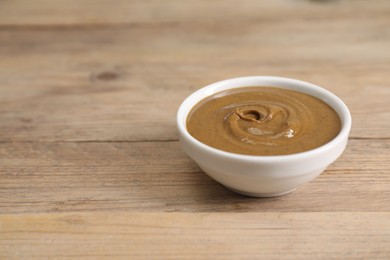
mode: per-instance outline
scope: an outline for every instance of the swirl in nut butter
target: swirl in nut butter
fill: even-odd
[[[188,132],[195,138],[208,145],[221,150],[235,153],[253,155],[284,155],[307,151],[325,144],[335,138],[340,131],[341,125],[340,119],[334,109],[321,100],[313,96],[299,92],[275,87],[245,87],[225,91],[212,95],[201,101],[190,111],[187,121]]]

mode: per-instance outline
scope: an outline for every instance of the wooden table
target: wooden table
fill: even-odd
[[[390,259],[390,2],[386,0],[323,1],[287,0],[266,1],[146,0],[60,0],[4,1],[0,2],[0,259],[88,258],[203,259],[225,258],[248,259],[264,258],[349,259]],[[177,138],[175,114],[181,101],[196,89],[215,81],[245,75],[276,75],[297,78],[323,86],[343,99],[350,109],[353,117],[353,126],[348,147],[344,154],[317,179],[286,196],[263,199],[240,196],[229,191],[205,175],[181,150]]]

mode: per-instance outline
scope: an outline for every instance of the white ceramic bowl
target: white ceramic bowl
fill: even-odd
[[[209,85],[195,92],[182,102],[177,114],[177,122],[180,140],[183,149],[199,166],[205,173],[218,182],[235,192],[254,197],[270,197],[283,195],[295,190],[300,186],[312,180],[325,170],[327,166],[336,160],[342,153],[346,147],[351,126],[351,116],[347,107],[337,96],[322,88],[313,84],[293,79],[267,76],[253,76],[249,77],[234,78],[222,81]],[[190,135],[186,128],[187,117],[193,106],[203,99],[218,92],[234,88],[246,87],[249,86],[275,86],[309,94],[322,100],[335,109],[341,120],[341,131],[334,139],[324,145],[309,151],[288,155],[266,156],[258,156],[237,154],[223,151],[209,146],[199,141]]]

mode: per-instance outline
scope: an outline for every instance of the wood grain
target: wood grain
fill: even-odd
[[[278,75],[296,78],[319,84],[332,91],[345,101],[353,114],[352,138],[389,138],[390,116],[389,98],[390,94],[390,54],[387,50],[390,39],[389,5],[383,3],[369,7],[375,10],[368,14],[365,8],[357,9],[353,16],[347,15],[347,10],[363,5],[361,0],[358,4],[336,3],[337,9],[331,4],[282,4],[283,1],[274,4],[252,1],[258,8],[263,7],[271,12],[255,12],[256,8],[226,12],[224,16],[218,14],[214,20],[201,20],[204,8],[201,4],[192,15],[198,19],[188,20],[181,13],[170,19],[177,19],[177,23],[171,25],[162,23],[158,19],[149,26],[138,25],[121,27],[80,29],[76,27],[47,29],[43,26],[36,29],[16,30],[8,29],[0,30],[0,103],[0,141],[129,141],[176,140],[175,113],[182,100],[195,90],[210,83],[227,78],[246,75]],[[161,4],[142,6],[151,12]],[[168,15],[170,11],[163,8],[161,15]],[[226,2],[221,8],[232,9]],[[49,8],[61,5],[47,4]]]
[[[4,1],[0,2],[0,259],[139,259],[173,258],[184,259],[281,259],[388,259],[390,255],[390,74],[390,2],[386,0],[286,0],[264,1],[148,0],[66,0]],[[183,153],[177,140],[175,114],[181,101],[196,89],[218,80],[245,75],[273,75],[297,78],[323,86],[339,96],[351,110],[353,123],[350,142],[345,153],[318,178],[286,196],[264,199],[248,198],[231,192],[208,177]]]
[[[62,259],[66,258],[105,259],[129,259],[195,259],[259,259],[294,259],[298,258],[313,259],[348,259],[365,258],[386,259],[390,254],[390,213],[311,213],[239,213],[235,214],[211,213],[194,214],[190,213],[98,213],[76,214],[72,213],[27,215],[0,215],[0,230],[2,234],[0,238],[0,258],[30,258],[34,259],[51,258]]]
[[[0,213],[56,212],[71,211],[114,211],[122,210],[140,212],[265,212],[295,212],[326,211],[330,212],[341,211],[390,211],[390,176],[389,155],[390,140],[351,140],[345,154],[314,181],[302,187],[297,191],[286,196],[264,199],[248,198],[231,192],[207,177],[182,151],[177,142],[100,143],[0,143],[0,162],[2,166],[0,196]]]
[[[257,1],[251,0],[242,0],[239,4],[233,0],[216,0],[211,2],[206,0],[191,1],[169,0],[162,2],[158,0],[143,1],[139,0],[116,0],[112,1],[100,0],[90,0],[76,1],[58,0],[54,2],[49,0],[36,0],[32,2],[23,0],[1,1],[1,8],[0,25],[14,27],[18,26],[23,27],[33,26],[40,27],[44,26],[49,27],[65,25],[69,26],[86,25],[105,26],[127,24],[149,24],[156,23],[160,24],[176,22],[194,22],[200,24],[204,22],[225,22],[236,23],[237,21],[254,19],[261,20],[265,18],[275,20],[299,20],[303,21],[339,19],[341,20],[350,19],[358,20],[363,19],[374,19],[388,15],[388,0],[376,0],[374,4],[369,4],[363,0],[348,0],[344,1],[332,0],[275,0],[271,2],[264,0]]]

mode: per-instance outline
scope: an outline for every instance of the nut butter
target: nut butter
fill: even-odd
[[[220,92],[206,98],[194,106],[187,118],[187,130],[196,139],[210,146],[224,151],[241,154],[266,156],[273,155],[285,155],[307,151],[325,144],[337,136],[340,131],[341,125],[340,118],[333,108],[318,98],[304,93],[275,87],[243,87]]]

